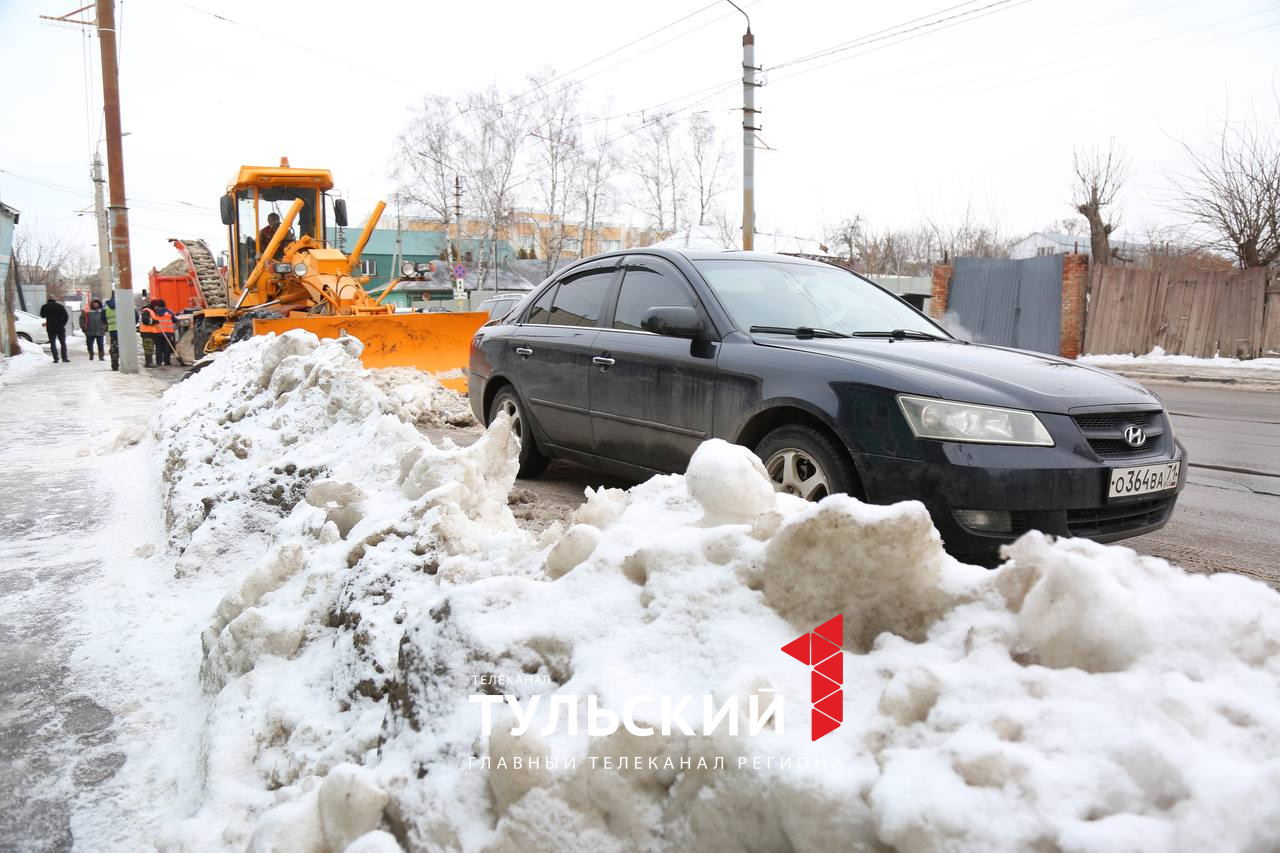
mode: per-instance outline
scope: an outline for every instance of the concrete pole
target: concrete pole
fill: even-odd
[[[96,0],[96,16],[101,56],[111,219],[111,243],[115,253],[119,280],[116,296],[118,336],[122,373],[139,373],[139,341],[133,320],[134,310],[128,219],[124,178],[114,0]]]
[[[755,223],[754,198],[754,134],[758,129],[755,125],[755,90],[758,85],[755,78],[754,38],[749,28],[742,38],[743,52],[743,215],[742,224],[743,250],[753,250]]]
[[[99,273],[99,291],[95,296],[104,300],[110,296],[113,282],[108,218],[104,202],[104,180],[100,158],[96,153],[93,163],[92,179],[94,183],[95,201],[95,212],[98,236],[98,247],[100,264]]]

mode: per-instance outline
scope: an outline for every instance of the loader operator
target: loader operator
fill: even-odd
[[[259,251],[264,251],[279,227],[282,219],[278,213],[273,212],[268,215],[268,224],[259,233]],[[291,227],[287,232],[285,237],[278,248],[274,260],[282,260],[284,248],[295,240],[294,233]]]

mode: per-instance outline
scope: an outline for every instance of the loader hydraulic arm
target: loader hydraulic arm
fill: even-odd
[[[349,270],[353,275],[359,268],[360,257],[370,238],[385,208],[385,202],[378,201],[368,221],[365,226],[349,259]]]
[[[301,198],[295,198],[272,238],[263,250],[245,284],[244,290],[246,293],[252,290],[268,264],[272,259],[290,230],[295,219],[305,204]]]

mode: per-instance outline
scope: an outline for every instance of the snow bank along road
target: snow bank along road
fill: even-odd
[[[601,490],[549,527],[512,504],[514,443],[504,420],[465,448],[447,439],[466,408],[426,376],[410,371],[368,373],[357,363],[358,342],[320,341],[302,332],[234,346],[217,364],[171,390],[145,436],[130,428],[128,406],[101,412],[114,429],[85,439],[90,468],[68,459],[61,471],[79,474],[127,508],[122,518],[85,535],[84,564],[74,588],[61,587],[62,668],[51,693],[80,696],[100,709],[97,742],[68,746],[66,732],[47,725],[46,796],[66,814],[66,831],[85,850],[1272,850],[1280,838],[1280,595],[1257,581],[1229,573],[1198,576],[1119,547],[1027,536],[991,572],[949,559],[921,506],[872,507],[835,495],[817,506],[774,492],[752,454],[718,441],[700,448],[686,475]],[[809,670],[779,651],[798,636],[842,614],[842,685],[833,711],[844,725],[812,741]],[[662,730],[659,696],[695,700],[683,716],[694,726]],[[77,786],[75,763],[95,747],[121,756]],[[598,706],[604,715],[632,723],[600,735],[595,717],[567,715]],[[6,840],[39,838],[40,818],[18,818]],[[41,571],[22,557],[33,585],[17,592],[29,602],[45,595]],[[783,710],[754,731],[752,706]],[[142,472],[134,482],[111,478],[106,465]],[[708,724],[704,704],[727,714]]]

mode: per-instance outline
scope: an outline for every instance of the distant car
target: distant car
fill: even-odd
[[[43,321],[40,317],[21,310],[15,310],[15,326],[18,337],[29,342],[43,344],[48,342],[48,334]]]
[[[524,299],[525,294],[509,295],[492,297],[485,300],[477,307],[476,311],[484,311],[488,313],[490,320],[498,320],[503,318],[517,305]]]
[[[468,390],[473,412],[486,423],[506,411],[520,442],[520,474],[533,477],[555,456],[637,477],[683,471],[698,444],[716,436],[755,450],[778,490],[814,500],[839,491],[879,504],[912,499],[924,502],[951,553],[986,561],[1027,529],[1106,542],[1150,532],[1166,524],[1187,474],[1186,459],[1159,398],[1135,382],[1049,354],[963,343],[899,298],[865,278],[836,266],[777,255],[648,249],[587,258],[559,272],[502,319],[483,325],[472,341]]]

